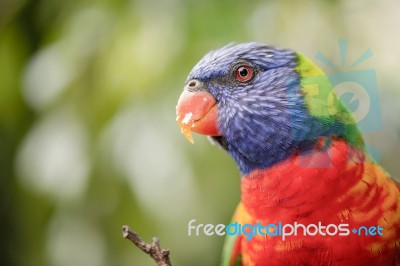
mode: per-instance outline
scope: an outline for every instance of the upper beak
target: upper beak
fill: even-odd
[[[194,143],[191,133],[192,131],[198,133],[211,136],[216,136],[220,135],[217,126],[218,109],[215,98],[207,91],[207,86],[202,82],[195,79],[188,82],[178,101],[176,108],[177,120],[183,134],[191,143]]]

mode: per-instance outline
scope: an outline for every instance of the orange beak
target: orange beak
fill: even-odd
[[[211,136],[216,136],[220,135],[217,126],[217,111],[218,111],[215,98],[209,93],[203,90],[198,90],[190,91],[185,88],[178,101],[176,108],[177,117],[176,119],[184,136],[192,143],[194,143],[191,131],[198,133]],[[190,82],[188,86],[190,88],[192,83]]]

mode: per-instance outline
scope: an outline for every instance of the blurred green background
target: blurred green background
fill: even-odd
[[[314,59],[319,51],[341,66],[334,70],[316,61],[327,72],[372,69],[376,71],[379,94],[380,110],[382,121],[382,129],[364,133],[367,141],[380,153],[381,163],[393,176],[400,177],[399,151],[400,135],[400,74],[400,34],[400,2],[395,0],[373,1],[194,1],[175,0],[153,1],[133,1],[0,0],[0,265],[54,265],[58,266],[155,265],[150,258],[121,237],[121,225],[128,224],[149,242],[152,236],[160,237],[162,247],[170,248],[173,265],[218,265],[223,237],[188,237],[187,224],[193,217],[199,223],[228,223],[239,199],[239,175],[233,162],[224,152],[210,145],[205,137],[195,136],[195,145],[191,145],[180,133],[175,120],[175,105],[190,69],[206,52],[231,42],[256,41],[271,43],[300,51]],[[340,65],[338,39],[348,39],[347,64]],[[373,56],[355,68],[348,67],[368,48],[373,52]]]

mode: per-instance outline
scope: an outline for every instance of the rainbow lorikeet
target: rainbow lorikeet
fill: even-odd
[[[333,92],[329,79],[313,62],[300,53],[259,43],[230,44],[205,55],[191,71],[177,106],[177,120],[184,135],[192,142],[191,132],[208,135],[212,141],[227,151],[234,159],[241,173],[241,199],[233,219],[237,224],[264,225],[263,229],[249,239],[244,233],[226,237],[222,265],[400,265],[400,186],[367,154],[362,137],[350,112]],[[282,239],[282,225],[292,225],[284,229],[292,230],[296,224],[297,235],[291,234]]]

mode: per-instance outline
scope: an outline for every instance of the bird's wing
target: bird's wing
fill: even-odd
[[[232,236],[227,234],[226,235],[222,256],[221,266],[242,266],[242,253],[241,249],[242,235],[238,235],[236,234]],[[252,219],[245,209],[241,202],[237,207],[233,218],[231,223],[236,223],[240,224],[251,223]]]
[[[226,236],[223,249],[221,262],[220,266],[241,266],[242,264],[241,253],[240,248],[241,236],[232,236],[226,235]]]

